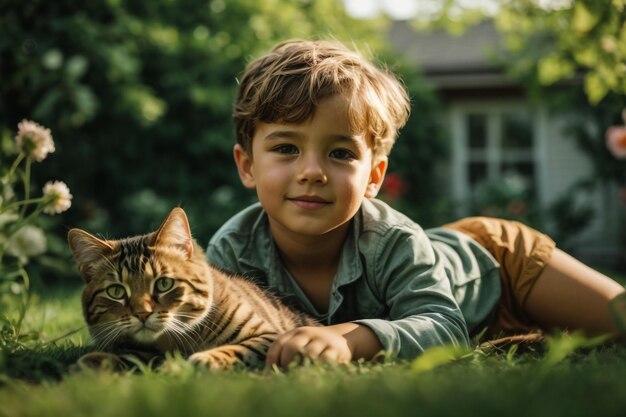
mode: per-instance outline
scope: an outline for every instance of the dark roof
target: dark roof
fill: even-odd
[[[460,36],[453,35],[443,30],[436,30],[428,32],[415,30],[408,21],[397,21],[390,27],[389,38],[394,49],[407,57],[409,61],[415,63],[423,72],[425,76],[439,87],[446,88],[510,86],[516,84],[505,77],[501,65],[497,64],[495,57],[504,53],[504,49],[501,43],[501,37],[494,27],[492,21],[484,21],[469,28]]]

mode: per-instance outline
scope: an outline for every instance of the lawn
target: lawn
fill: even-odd
[[[293,368],[286,372],[254,372],[238,371],[211,373],[192,368],[182,360],[174,358],[166,362],[166,369],[155,371],[146,369],[132,373],[85,372],[69,373],[68,366],[83,352],[88,336],[81,320],[79,288],[67,288],[34,295],[24,325],[24,332],[39,336],[41,342],[31,341],[29,347],[0,356],[0,416],[14,417],[23,416],[197,416],[201,415],[230,416],[392,416],[396,415],[471,416],[519,415],[548,416],[623,416],[626,412],[626,346],[602,345],[574,351],[574,347],[591,343],[583,338],[564,336],[553,337],[545,351],[532,350],[522,353],[514,347],[498,350],[477,350],[455,355],[459,358],[451,361],[452,351],[428,353],[417,363],[356,364],[337,368],[315,365]],[[53,343],[43,343],[60,337],[75,329],[82,329]]]

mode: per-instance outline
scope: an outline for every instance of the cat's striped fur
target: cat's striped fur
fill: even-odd
[[[82,295],[83,313],[97,350],[114,353],[128,349],[164,353],[170,351],[180,351],[192,362],[213,369],[229,368],[236,364],[257,367],[263,365],[267,349],[279,335],[295,327],[318,325],[313,319],[290,309],[252,283],[240,277],[227,275],[208,264],[202,250],[191,237],[187,217],[182,209],[176,207],[157,231],[146,235],[119,240],[101,240],[80,229],[70,229],[68,240],[81,275],[86,284]]]

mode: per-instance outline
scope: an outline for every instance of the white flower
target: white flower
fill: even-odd
[[[8,241],[7,249],[7,253],[19,259],[22,264],[26,264],[29,258],[45,253],[47,246],[46,238],[44,233],[40,228],[30,225],[25,225],[12,235]]]
[[[49,200],[43,210],[45,213],[52,214],[60,213],[70,208],[72,196],[69,189],[65,183],[61,181],[48,181],[43,188],[43,194],[44,198],[48,198]]]
[[[7,212],[9,213],[6,213],[0,214],[0,229],[2,229],[11,224],[15,222],[19,219],[19,216],[15,213]]]
[[[23,152],[26,156],[39,162],[46,158],[47,154],[55,151],[55,147],[50,130],[34,122],[23,119],[18,125],[18,133],[15,138],[16,144],[19,151]]]

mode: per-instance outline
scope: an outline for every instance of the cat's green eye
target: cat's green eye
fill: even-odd
[[[114,285],[109,286],[106,290],[107,295],[113,299],[118,300],[125,298],[126,294],[126,290],[124,286],[118,284],[114,284]]]
[[[156,291],[162,293],[170,290],[174,285],[174,281],[172,278],[166,277],[161,277],[156,281],[155,286]]]

